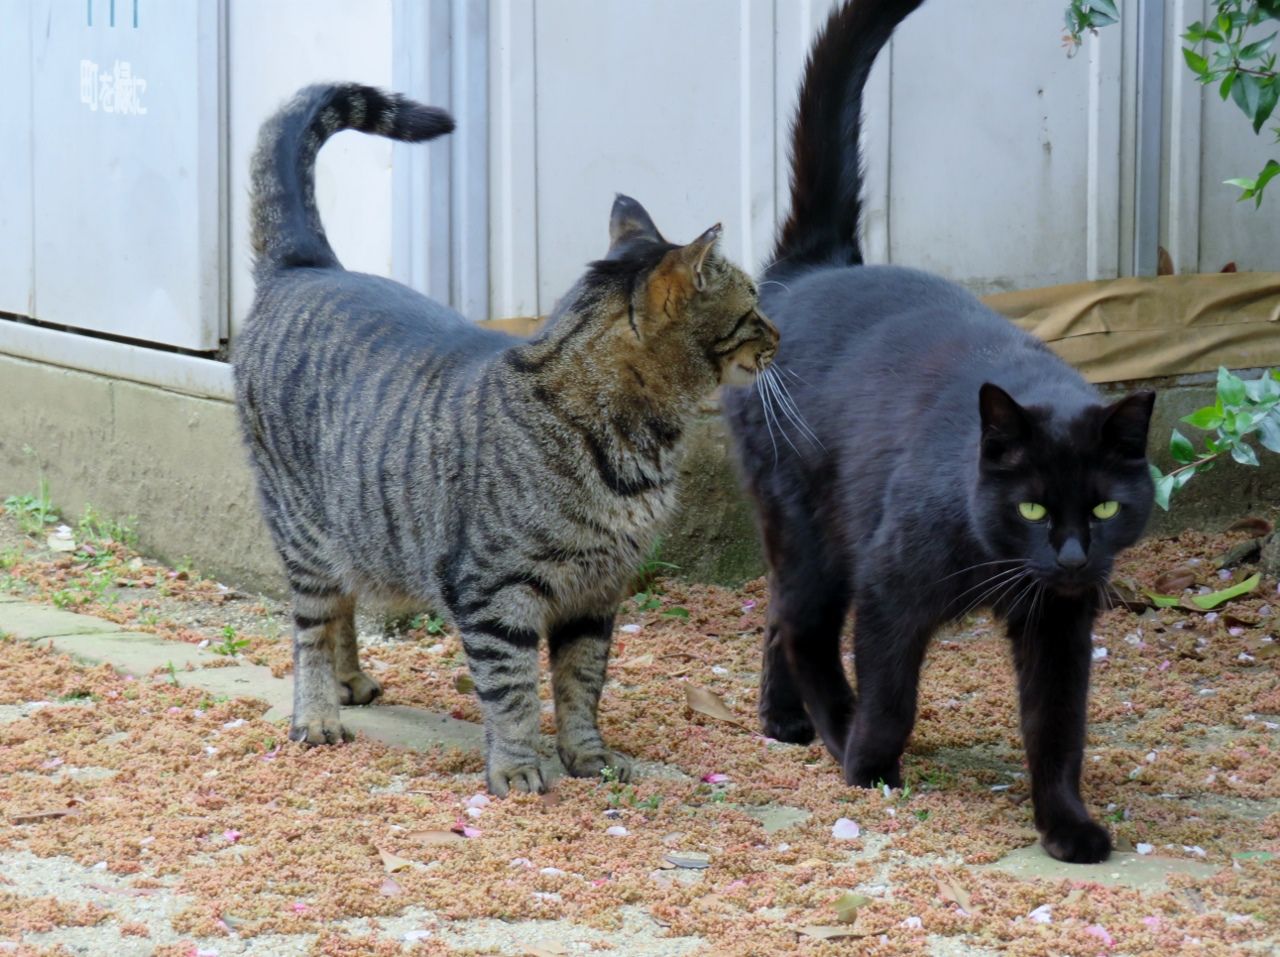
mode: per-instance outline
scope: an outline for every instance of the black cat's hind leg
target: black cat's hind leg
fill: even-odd
[[[932,629],[927,623],[914,621],[905,610],[877,597],[859,600],[856,608],[854,657],[858,686],[858,701],[843,753],[843,764],[846,782],[859,788],[885,785],[902,787],[900,760],[916,718],[919,674]]]
[[[764,646],[759,712],[764,733],[778,740],[809,744],[816,732],[839,761],[854,700],[840,654],[841,635],[849,608],[848,583],[841,570],[825,560],[822,533],[799,520],[775,512],[764,519],[765,544],[769,567],[770,606]]]
[[[1092,654],[1091,631],[1095,611],[1089,598],[1069,599],[1044,595],[1043,606],[1029,623],[1025,615],[1010,619],[1008,627],[1018,679],[1022,731],[1030,770],[1035,822],[1045,849],[1055,859],[1073,863],[1095,863],[1108,859],[1112,844],[1107,830],[1092,820],[1079,794],[1087,716],[1087,695]]]

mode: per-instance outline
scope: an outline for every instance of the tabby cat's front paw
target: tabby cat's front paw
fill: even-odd
[[[1107,830],[1091,820],[1085,819],[1051,825],[1042,835],[1042,844],[1048,854],[1056,859],[1070,863],[1092,864],[1107,860],[1113,846]]]
[[[295,717],[290,727],[289,736],[290,740],[309,746],[329,745],[353,741],[355,735],[344,728],[336,717],[301,720]]]
[[[537,763],[501,766],[491,766],[487,773],[487,783],[490,793],[496,797],[503,798],[512,792],[523,793],[543,793],[547,789]]]
[[[338,678],[338,693],[340,705],[368,705],[383,693],[379,683],[360,670],[348,676]]]
[[[590,778],[599,777],[606,768],[611,769],[613,779],[622,782],[630,781],[633,770],[632,760],[625,755],[599,745],[599,747],[570,750],[564,747],[559,748],[560,757],[568,774],[575,777]]]

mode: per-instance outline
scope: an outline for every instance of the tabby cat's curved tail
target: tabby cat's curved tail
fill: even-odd
[[[325,235],[315,200],[314,165],[320,146],[337,131],[352,129],[408,142],[426,141],[454,130],[454,121],[446,111],[417,103],[400,95],[357,84],[315,85],[303,89],[262,126],[251,169],[251,229],[256,275],[287,267],[340,267]]]
[[[792,129],[791,210],[779,234],[770,270],[820,262],[856,265],[863,261],[858,239],[862,181],[859,140],[863,89],[875,58],[898,24],[924,0],[845,0],[831,15],[809,54]]]

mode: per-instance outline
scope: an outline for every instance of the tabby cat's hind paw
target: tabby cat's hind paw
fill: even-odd
[[[291,723],[288,739],[308,746],[329,745],[354,741],[354,734],[343,727],[336,718]]]
[[[1042,835],[1042,844],[1049,855],[1064,862],[1086,864],[1097,863],[1108,859],[1112,848],[1111,840],[1108,831],[1090,819],[1052,825]]]
[[[606,768],[610,769],[612,779],[621,782],[629,781],[633,772],[632,760],[621,753],[602,747],[571,751],[562,747],[559,752],[563,764],[568,774],[575,777],[588,778],[600,777]]]
[[[338,693],[340,705],[368,705],[383,693],[379,683],[363,672],[357,671],[351,675],[338,678]]]
[[[523,793],[543,793],[547,789],[537,763],[502,767],[491,767],[487,773],[487,782],[490,793],[496,797],[503,798],[512,792]]]
[[[762,710],[760,716],[763,733],[768,737],[781,742],[805,745],[809,744],[815,739],[816,731],[807,713],[802,710],[798,712],[767,712]]]

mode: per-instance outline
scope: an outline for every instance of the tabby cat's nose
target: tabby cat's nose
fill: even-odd
[[[1057,565],[1066,570],[1074,571],[1083,567],[1087,561],[1087,555],[1077,538],[1069,538],[1060,548],[1057,555]]]

